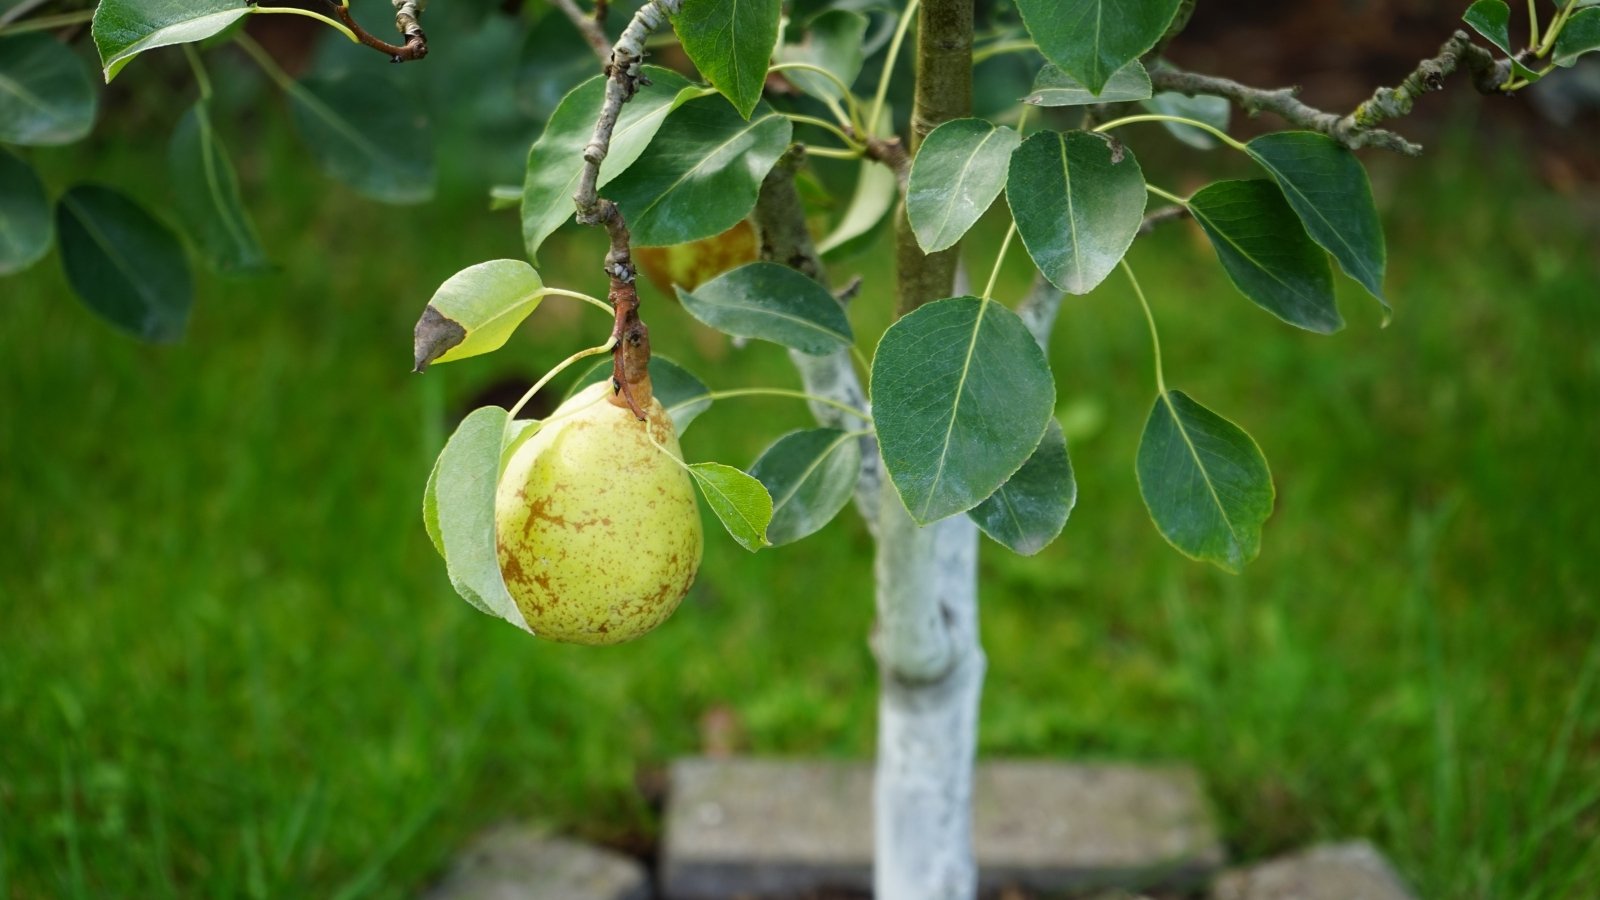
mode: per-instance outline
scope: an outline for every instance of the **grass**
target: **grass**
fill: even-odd
[[[510,815],[621,844],[652,832],[656,816],[638,788],[669,758],[698,748],[697,719],[716,706],[735,712],[750,753],[865,757],[872,751],[875,677],[869,653],[871,544],[852,519],[788,549],[752,555],[715,536],[686,606],[655,635],[615,649],[537,643],[455,599],[419,522],[420,489],[450,419],[491,381],[532,377],[575,348],[603,339],[605,323],[580,306],[551,299],[506,353],[409,376],[409,329],[432,287],[470,262],[521,254],[514,219],[459,195],[414,211],[379,208],[327,187],[270,123],[242,162],[281,272],[252,282],[206,279],[189,338],[178,347],[146,348],[113,334],[70,299],[54,260],[6,283],[0,349],[0,504],[9,528],[0,556],[0,897],[409,897],[475,829]],[[1271,462],[1280,497],[1260,559],[1236,578],[1180,558],[1148,524],[1133,477],[1133,454],[1153,393],[1148,343],[1133,297],[1117,280],[1065,305],[1052,350],[1081,493],[1064,537],[1033,559],[984,548],[984,636],[990,659],[981,737],[984,754],[1194,761],[1204,772],[1236,858],[1251,859],[1321,838],[1372,837],[1426,897],[1571,898],[1600,879],[1600,520],[1596,520],[1600,337],[1593,222],[1527,178],[1520,153],[1504,144],[1487,170],[1471,129],[1426,163],[1377,162],[1391,242],[1394,325],[1380,331],[1375,303],[1351,290],[1341,298],[1351,328],[1333,339],[1292,331],[1238,297],[1190,227],[1170,227],[1132,252],[1163,331],[1169,381],[1254,433]],[[794,381],[781,354],[761,345],[735,352],[653,294],[653,342],[719,387]],[[684,442],[689,458],[748,464],[777,433],[806,423],[798,403],[736,399],[703,416]],[[41,159],[57,191],[77,172],[119,185],[140,185],[151,151],[125,148]],[[548,281],[598,293],[594,235],[571,235],[550,246]],[[865,334],[883,326],[882,248],[847,266],[870,276],[854,314]],[[1014,252],[998,296],[1016,298],[1029,274]],[[970,248],[979,272],[1000,236],[992,226]],[[1221,157],[1199,161],[1213,173],[1248,171]]]

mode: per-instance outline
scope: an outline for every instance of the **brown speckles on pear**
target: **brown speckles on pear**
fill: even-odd
[[[674,429],[658,401],[647,402],[648,423],[639,423],[625,407],[598,401],[611,386],[604,382],[577,394],[551,417],[552,421],[515,451],[501,479],[496,508],[499,556],[507,587],[535,634],[549,639],[588,644],[620,643],[650,631],[672,614],[693,581],[699,565],[703,538],[692,482],[679,465],[651,443],[650,436],[675,455],[680,453]]]

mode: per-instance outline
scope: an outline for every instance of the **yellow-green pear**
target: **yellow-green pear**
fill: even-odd
[[[633,390],[648,418],[641,422],[613,392],[610,378],[567,399],[511,456],[496,490],[496,525],[499,561],[505,584],[535,635],[559,641],[593,645],[626,642],[655,628],[673,613],[695,578],[702,555],[702,528],[691,478],[668,452],[681,459],[676,430],[662,406],[650,395],[648,379]]]

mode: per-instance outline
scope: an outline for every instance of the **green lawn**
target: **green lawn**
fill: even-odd
[[[409,375],[410,328],[432,288],[461,266],[521,251],[513,213],[489,214],[475,195],[402,211],[367,204],[317,178],[297,149],[268,127],[241,166],[281,272],[252,282],[208,279],[186,343],[144,347],[112,333],[68,296],[54,258],[0,287],[0,508],[9,526],[0,550],[0,897],[395,897],[412,895],[474,830],[510,815],[625,844],[652,833],[657,819],[635,784],[698,744],[697,719],[714,705],[735,710],[751,753],[868,756],[874,737],[869,541],[855,520],[787,549],[748,555],[711,522],[703,572],[682,611],[649,638],[608,650],[549,645],[476,613],[453,595],[419,520],[420,489],[449,422],[483,386],[506,376],[529,380],[570,351],[603,339],[608,323],[580,306],[553,298],[504,354]],[[1427,897],[1579,897],[1600,880],[1600,475],[1600,285],[1594,225],[1529,178],[1516,147],[1485,173],[1483,135],[1465,134],[1427,163],[1374,159],[1391,239],[1392,326],[1379,330],[1376,304],[1351,289],[1341,298],[1351,328],[1333,339],[1290,330],[1236,295],[1190,225],[1170,227],[1132,252],[1163,329],[1168,380],[1254,433],[1272,463],[1279,499],[1260,559],[1237,578],[1180,558],[1151,527],[1139,500],[1131,461],[1154,392],[1143,317],[1120,281],[1066,303],[1052,349],[1081,495],[1063,538],[1032,560],[985,547],[983,628],[990,661],[981,737],[984,754],[1193,761],[1204,770],[1236,857],[1250,859],[1320,838],[1372,837]],[[794,381],[781,352],[760,344],[735,352],[653,293],[647,310],[656,346],[719,387]],[[684,442],[689,457],[747,465],[771,438],[806,421],[796,403],[734,399],[701,418]],[[40,160],[58,192],[76,171],[126,186],[160,163],[151,153],[102,148]],[[594,234],[549,244],[547,281],[599,293]],[[883,326],[882,248],[834,271],[870,276],[854,315],[865,334]],[[1014,300],[1029,275],[1015,253],[1000,295]],[[1152,179],[1179,189],[1192,184],[1147,162]],[[1213,173],[1246,171],[1218,156]]]

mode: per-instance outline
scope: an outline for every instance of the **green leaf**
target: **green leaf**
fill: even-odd
[[[189,110],[177,125],[169,146],[168,160],[175,212],[210,268],[222,273],[258,271],[269,267],[269,262],[261,246],[257,231],[245,208],[234,169],[212,125],[206,103],[202,100]]]
[[[837,9],[824,12],[810,21],[805,37],[800,43],[781,45],[776,54],[776,61],[809,63],[833,74],[845,85],[850,86],[859,75],[864,62],[863,44],[868,23],[867,17],[859,12]],[[812,96],[827,100],[842,101],[845,95],[833,80],[814,72],[792,69],[783,71],[782,76],[802,91]]]
[[[83,64],[66,45],[45,34],[24,34],[0,38],[0,142],[28,145],[59,145],[79,141],[91,131],[96,112],[97,98],[93,83]]]
[[[773,512],[766,536],[774,546],[795,542],[819,530],[831,521],[851,499],[860,473],[861,457],[859,436],[835,429],[821,428],[792,432],[781,437],[763,452],[749,472],[764,485],[773,499]]]
[[[1229,278],[1246,297],[1289,324],[1319,333],[1333,333],[1345,325],[1336,305],[1331,271],[1326,254],[1311,240],[1274,182],[1263,180],[1217,182],[1195,193],[1187,203],[1191,213],[1210,239]]]
[[[781,0],[723,0],[716,2],[689,0],[672,20],[683,49],[706,79],[727,97],[744,119],[749,119],[760,100],[770,59],[778,38]]]
[[[453,274],[436,291],[414,329],[415,372],[423,372],[432,362],[449,362],[494,351],[504,345],[514,331],[539,305],[544,295],[542,281],[532,266],[520,260],[500,259],[477,264]]]
[[[296,127],[322,172],[372,199],[391,204],[412,204],[426,201],[433,196],[435,173],[433,146],[426,116],[406,95],[384,77],[364,73],[347,73],[335,76],[307,78],[286,89],[292,101],[291,112]]]
[[[1182,0],[1016,0],[1024,22],[1043,55],[1094,93],[1099,94],[1117,71],[1152,48],[1163,35],[1173,18]]]
[[[970,509],[989,496],[1019,469],[1038,445],[1054,410],[1055,387],[1045,355],[1017,315],[998,302],[964,297],[934,301],[895,321],[880,341],[872,364],[871,391],[876,428],[886,469],[913,519],[924,524]]]
[[[772,498],[759,480],[736,468],[718,463],[705,462],[685,466],[696,482],[708,504],[730,535],[744,548],[753,552],[770,545],[767,536],[767,529],[773,514]]]
[[[1031,556],[1053,541],[1061,532],[1077,500],[1077,488],[1064,435],[1058,422],[1052,417],[1041,442],[1021,468],[992,495],[967,513],[986,535],[1020,555]]]
[[[495,519],[495,497],[501,469],[502,443],[508,412],[502,408],[490,406],[474,410],[457,427],[438,458],[432,479],[437,534],[452,585],[463,598],[480,611],[503,619],[531,633],[516,604],[505,588],[499,564]],[[428,500],[425,492],[424,519],[428,523]]]
[[[34,172],[24,161],[0,147],[0,276],[9,275],[26,269],[47,253],[53,238],[53,229],[48,198],[43,185]]]
[[[1041,272],[1058,288],[1077,295],[1089,292],[1109,274],[1129,248],[1141,225],[1147,199],[1142,172],[1130,149],[1105,136],[1081,131],[1064,133],[1043,130],[1025,139],[1013,155],[1005,192],[1022,241]]]
[[[1509,5],[1503,0],[1476,0],[1462,17],[1463,21],[1509,56],[1514,55],[1509,32],[1509,24],[1511,13]]]
[[[1382,229],[1366,173],[1353,153],[1326,135],[1304,131],[1272,133],[1249,141],[1246,151],[1272,175],[1313,240],[1332,253],[1343,271],[1363,285],[1388,310],[1382,287],[1387,254]]]
[[[522,228],[530,259],[536,260],[543,240],[574,216],[573,200],[584,166],[583,155],[604,100],[605,77],[597,76],[573,89],[562,99],[529,153],[522,199]],[[649,145],[670,112],[686,101],[712,93],[710,89],[694,86],[673,71],[648,65],[644,70],[649,82],[622,109],[596,183],[602,188],[633,164]]]
[[[423,507],[424,527],[433,545],[441,558],[445,559],[445,549],[439,523],[438,485],[439,463],[437,459],[430,471],[425,488]],[[476,605],[475,598],[469,601]]]
[[[890,212],[899,188],[895,174],[889,167],[875,161],[864,159],[860,164],[858,177],[850,200],[842,217],[832,230],[817,243],[818,252],[828,259],[847,255],[863,244],[871,242],[869,237]]]
[[[1227,132],[1231,117],[1231,103],[1225,98],[1206,95],[1189,96],[1175,92],[1163,92],[1141,103],[1147,110],[1158,114],[1191,119],[1211,125],[1219,130]],[[1197,149],[1208,150],[1217,146],[1218,142],[1212,135],[1199,128],[1181,123],[1164,121],[1162,125],[1178,140]]]
[[[652,384],[653,395],[666,411],[680,437],[694,419],[711,407],[710,391],[698,377],[673,361],[659,354],[652,354],[648,367]],[[576,380],[563,398],[563,402],[583,388],[608,378],[612,373],[612,361],[604,360],[595,364]]]
[[[689,292],[679,287],[676,292],[685,309],[699,321],[731,335],[769,341],[819,357],[849,347],[853,342],[853,332],[840,304],[823,285],[789,267],[769,262],[754,262],[725,273]]]
[[[1152,96],[1152,87],[1149,75],[1142,63],[1135,58],[1112,74],[1099,94],[1093,93],[1079,81],[1053,64],[1048,64],[1042,68],[1035,80],[1032,91],[1022,102],[1044,107],[1069,107],[1101,103],[1145,100]]]
[[[662,246],[683,243],[720,234],[748,215],[755,205],[762,179],[788,147],[792,130],[790,121],[763,104],[747,122],[721,98],[712,96],[686,102],[669,116],[652,143],[649,152],[612,183],[607,194],[618,204],[631,231],[634,246]],[[691,9],[715,4],[689,4]]]
[[[954,246],[990,206],[1005,186],[1010,157],[1022,140],[1015,131],[977,118],[952,120],[939,125],[926,137],[913,161],[908,183],[906,211],[918,243],[927,254]]]
[[[1156,398],[1137,455],[1137,473],[1142,497],[1159,531],[1179,552],[1236,573],[1259,553],[1262,526],[1273,510],[1274,490],[1266,460],[1255,442],[1237,426],[1204,408],[1180,391],[1170,391]]]
[[[1581,10],[1571,16],[1560,32],[1554,45],[1553,62],[1559,66],[1568,67],[1573,66],[1581,55],[1600,49],[1600,8],[1590,7]]]
[[[123,331],[149,342],[170,342],[182,337],[193,301],[193,283],[180,241],[172,232],[131,199],[109,188],[77,185],[60,198],[56,212],[63,267],[73,290],[93,312]]]
[[[217,34],[253,10],[246,0],[101,0],[95,10],[91,31],[103,65],[107,83],[135,56],[143,51],[176,44],[199,41]]]

